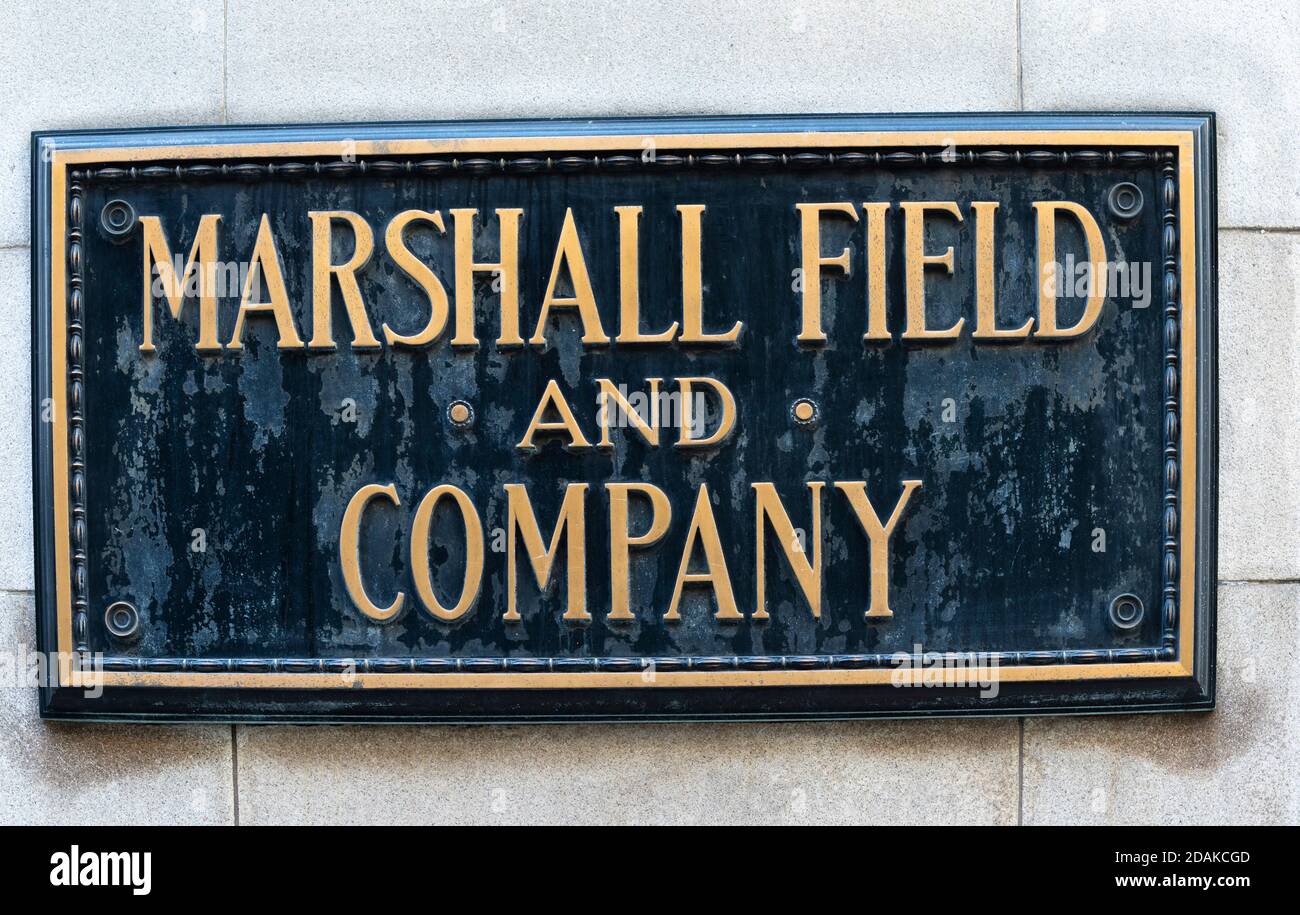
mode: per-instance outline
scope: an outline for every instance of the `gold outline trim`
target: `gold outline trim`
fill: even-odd
[[[102,673],[103,686],[142,686],[246,688],[462,689],[466,688],[533,689],[626,688],[652,686],[677,687],[843,686],[891,684],[895,671],[886,667],[854,670],[704,671],[643,672],[532,672],[358,673],[349,676],[339,673],[136,672],[108,671]],[[1013,682],[1171,677],[1187,675],[1179,662],[1140,662],[1127,664],[1088,664],[965,668],[963,673],[969,683],[980,679]],[[1066,679],[1051,674],[1064,667],[1077,672]]]
[[[1191,643],[1194,635],[1196,502],[1196,314],[1194,136],[1190,131],[1146,130],[987,130],[979,131],[792,132],[776,133],[646,134],[346,141],[356,155],[481,154],[485,153],[639,151],[646,138],[662,149],[852,148],[1020,145],[1069,146],[1099,145],[1172,146],[1179,150],[1181,431],[1179,454],[1180,620],[1178,661],[997,667],[966,671],[970,676],[995,676],[1003,682],[1040,682],[1185,677],[1193,675]],[[771,671],[672,671],[646,677],[642,672],[358,673],[351,677],[329,673],[103,672],[103,685],[129,687],[294,688],[447,688],[550,689],[669,687],[842,686],[890,683],[895,672],[889,668],[843,670]],[[54,529],[58,648],[63,655],[59,682],[68,683],[72,637],[66,347],[67,259],[67,168],[71,165],[186,159],[277,157],[335,155],[344,140],[241,143],[55,150],[51,162],[51,258]]]

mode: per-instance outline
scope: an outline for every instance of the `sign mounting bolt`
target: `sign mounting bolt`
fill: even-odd
[[[475,417],[473,407],[467,402],[463,400],[455,400],[448,406],[447,415],[451,424],[458,429],[468,429],[473,425]]]
[[[106,203],[101,213],[101,225],[105,233],[114,240],[121,240],[130,234],[137,224],[137,217],[133,206],[124,200],[120,199],[114,199]]]
[[[1143,601],[1134,594],[1125,593],[1115,597],[1110,604],[1109,609],[1110,620],[1115,627],[1122,630],[1131,630],[1135,628],[1141,623],[1144,613]]]
[[[792,418],[796,424],[805,427],[815,426],[819,418],[820,411],[816,402],[808,398],[799,398],[792,404],[790,412]]]
[[[138,611],[132,604],[126,601],[119,601],[110,605],[105,612],[105,623],[109,633],[114,637],[121,640],[129,640],[135,638],[139,633],[140,620]]]
[[[1131,182],[1120,182],[1112,187],[1107,198],[1107,205],[1113,215],[1122,220],[1133,220],[1141,213],[1144,203],[1144,197],[1138,186]]]

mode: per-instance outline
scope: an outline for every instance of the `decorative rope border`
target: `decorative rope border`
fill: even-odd
[[[1060,166],[1160,165],[1165,314],[1165,448],[1162,639],[1158,647],[1045,651],[929,653],[947,660],[981,657],[987,663],[1010,666],[1169,661],[1177,657],[1178,581],[1179,392],[1178,387],[1180,328],[1176,153],[1170,150],[1062,150],[978,149],[938,154],[901,148],[866,152],[749,152],[694,154],[660,153],[546,157],[354,159],[275,162],[207,163],[78,169],[70,171],[68,237],[69,281],[69,376],[73,590],[73,634],[76,651],[88,652],[83,374],[83,191],[85,183],[140,180],[237,179],[379,176],[436,176],[454,173],[519,175],[556,172],[756,168],[883,167],[967,165]],[[309,659],[105,657],[102,669],[115,672],[368,673],[598,672],[851,669],[894,668],[907,663],[897,654],[831,654],[823,655],[703,656],[640,658],[331,658]]]
[[[69,186],[67,219],[68,298],[67,302],[68,330],[67,342],[69,431],[72,587],[72,632],[75,652],[88,652],[87,537],[86,511],[84,409],[83,322],[84,310],[83,185],[75,173]]]
[[[650,670],[662,672],[744,670],[826,670],[906,667],[917,658],[909,653],[890,654],[860,654],[598,658],[581,657],[437,658],[339,658],[317,659],[244,658],[213,659],[105,657],[102,669],[115,672],[275,673],[351,673],[638,672]],[[1161,648],[1145,648],[1096,650],[1001,652],[926,652],[923,657],[965,661],[970,667],[987,664],[1002,666],[1048,666],[1052,665],[1155,661],[1161,659]]]
[[[1178,537],[1180,522],[1178,510],[1179,468],[1179,346],[1180,340],[1178,234],[1176,169],[1173,154],[1166,154],[1161,170],[1162,198],[1162,242],[1164,262],[1165,335],[1165,496],[1162,630],[1161,660],[1172,660],[1177,656],[1176,636],[1178,617]]]
[[[220,178],[250,180],[278,177],[287,178],[412,175],[430,177],[460,172],[478,176],[491,174],[522,175],[548,172],[575,173],[588,170],[621,172],[647,170],[807,167],[880,167],[965,165],[1069,165],[1094,166],[1155,164],[1174,153],[1160,150],[1026,150],[980,149],[935,153],[900,148],[863,152],[753,152],[681,154],[648,150],[641,154],[500,157],[375,159],[316,159],[308,161],[216,163],[91,168],[71,172],[74,180],[91,181],[179,180]]]

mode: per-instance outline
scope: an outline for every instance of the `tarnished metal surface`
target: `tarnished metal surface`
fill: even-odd
[[[1208,670],[1192,667],[1198,643],[1208,644],[1211,595],[1186,593],[1201,569],[1182,569],[1198,494],[1180,486],[1188,451],[1212,443],[1212,400],[1204,398],[1190,439],[1181,430],[1187,357],[1204,367],[1212,336],[1189,346],[1185,304],[1209,310],[1211,263],[1188,264],[1178,194],[1205,193],[1206,174],[1178,187],[1190,144],[1002,137],[962,144],[761,145],[736,127],[711,148],[672,143],[663,124],[628,130],[616,146],[406,154],[387,146],[322,153],[233,147],[222,155],[67,164],[80,229],[71,284],[84,292],[82,421],[84,465],[84,584],[70,586],[69,631],[120,680],[98,704],[65,699],[62,714],[419,717],[770,716],[1194,705],[1209,702]],[[1108,262],[1131,270],[1087,332],[1059,340],[1041,334],[1036,202],[1077,202],[1095,222]],[[183,268],[206,214],[220,214],[215,257],[241,278],[265,232],[273,238],[297,341],[272,314],[239,307],[276,298],[267,277],[231,284],[216,300],[216,349],[202,352],[198,295],[174,319],[164,294],[151,297],[151,329],[144,327],[145,220],[153,217]],[[734,396],[734,428],[715,446],[691,447],[672,398],[655,446],[634,425],[614,423],[602,448],[599,378],[626,392],[682,393],[681,378],[711,378]],[[330,278],[333,349],[323,348],[314,304],[312,212],[356,213],[373,235],[373,252],[354,274],[376,348],[359,349],[341,284]],[[519,346],[503,346],[502,271],[475,273],[474,345],[459,345],[457,246],[471,242],[474,262],[499,262],[505,210],[518,210]],[[979,653],[983,668],[1011,673],[999,691],[892,689],[888,672],[914,652]],[[428,520],[430,607],[411,553],[420,500],[439,485],[462,490],[482,527],[481,574],[454,620],[475,541],[448,494]],[[961,220],[931,209],[920,232],[926,328],[962,327],[949,339],[909,340],[907,202],[953,202]],[[390,223],[410,209],[441,216],[412,223],[401,239],[447,293],[444,332],[414,347],[390,342],[428,325],[432,300],[392,253]],[[853,211],[815,216],[820,258],[847,253],[849,268],[821,266],[821,340],[809,329],[805,205],[838,201]],[[667,512],[633,490],[625,530],[633,538],[664,521],[663,536],[629,549],[623,613],[612,483],[654,484],[666,497]],[[549,586],[537,588],[533,551],[508,511],[508,485],[521,483],[552,561]],[[1089,259],[1084,223],[1064,212],[1055,219],[1056,259],[1069,270]],[[695,255],[705,335],[744,325],[735,342],[685,342]],[[990,269],[997,328],[1005,334],[1032,322],[1023,337],[979,340],[979,271]],[[630,344],[624,314],[634,265],[644,335],[678,326],[677,340]],[[759,484],[770,483],[793,528],[794,546],[756,508]],[[1056,326],[1085,322],[1087,294],[1066,276]],[[900,507],[880,564],[854,486],[885,525]],[[571,514],[563,538],[550,540],[571,484],[583,484],[580,540]],[[528,430],[564,413],[538,407],[550,382],[574,416],[569,430]],[[335,218],[330,263],[343,265],[358,247],[355,229]],[[50,647],[58,624],[52,583],[78,562],[75,538],[68,569],[54,568],[41,624]],[[885,339],[866,339],[873,282],[883,282]],[[882,273],[873,271],[869,204],[884,203]],[[723,398],[698,381],[706,417],[695,439],[723,423]],[[625,252],[628,206],[639,206],[635,259]],[[681,208],[702,205],[697,248]],[[801,559],[822,570],[815,589],[794,573]],[[1179,627],[1194,604],[1204,612],[1191,641]],[[584,300],[584,274],[599,318],[564,303]],[[462,676],[455,688],[423,688],[433,676]],[[707,554],[712,519],[725,569]],[[992,218],[992,252],[981,247],[980,225]],[[952,246],[952,272],[932,262]],[[1066,122],[1024,123],[1065,134]],[[351,503],[356,549],[345,541]],[[507,574],[513,538],[517,582]],[[1181,676],[1155,674],[1181,661]],[[392,488],[362,500],[365,486]]]

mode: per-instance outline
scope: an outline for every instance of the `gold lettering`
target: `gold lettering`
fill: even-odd
[[[353,349],[376,349],[381,347],[371,328],[355,273],[367,264],[373,252],[373,233],[367,222],[359,214],[348,211],[310,211],[308,215],[312,225],[313,249],[312,263],[313,285],[313,335],[308,348],[330,350],[337,348],[332,333],[332,279],[338,282],[353,333]],[[331,263],[333,225],[335,221],[344,221],[351,227],[355,239],[353,254],[345,263],[337,265]]]
[[[856,223],[859,217],[853,204],[848,202],[830,203],[798,203],[794,206],[801,216],[802,264],[802,327],[797,339],[800,343],[825,342],[827,338],[822,328],[821,285],[821,272],[823,267],[830,266],[838,267],[847,278],[851,273],[850,249],[846,247],[836,256],[823,256],[821,249],[820,219],[823,213],[837,212],[848,216]]]
[[[585,528],[584,503],[587,484],[568,484],[549,547],[543,545],[542,536],[525,487],[520,484],[505,484],[508,504],[507,563],[507,610],[503,618],[508,621],[519,621],[521,617],[517,608],[517,593],[516,531],[521,535],[539,589],[545,589],[549,583],[561,540],[567,530],[566,550],[567,560],[567,602],[564,619],[572,621],[586,621],[591,619],[586,607],[585,576]]]
[[[889,561],[889,543],[914,491],[922,485],[920,480],[904,480],[902,493],[891,514],[887,524],[882,524],[866,492],[865,481],[835,482],[833,486],[844,493],[854,511],[858,521],[869,540],[870,552],[870,605],[865,615],[869,618],[885,618],[893,615],[888,603]]]
[[[761,482],[752,484],[756,497],[756,608],[752,619],[767,620],[765,551],[766,541],[766,521],[770,522],[772,530],[815,618],[820,618],[822,569],[821,526],[821,493],[825,483],[810,481],[807,485],[811,494],[812,537],[812,558],[811,563],[772,483]]]
[[[1035,202],[1033,206],[1037,216],[1036,228],[1038,279],[1039,328],[1035,337],[1061,339],[1077,337],[1086,333],[1094,326],[1100,315],[1105,296],[1104,284],[1107,276],[1105,244],[1098,225],[1087,209],[1077,203],[1065,201],[1051,202]],[[1090,264],[1091,280],[1084,312],[1076,324],[1068,328],[1057,327],[1056,300],[1057,288],[1066,279],[1057,275],[1055,233],[1056,213],[1061,210],[1075,217],[1084,232]]]
[[[975,214],[976,236],[976,302],[977,320],[973,338],[981,340],[1008,340],[1021,339],[1029,335],[1034,323],[1032,317],[1018,329],[1001,329],[997,328],[995,277],[996,262],[995,243],[995,220],[998,203],[981,201],[970,204]]]
[[[296,330],[278,255],[268,216],[263,213],[251,260],[249,273],[242,294],[234,330],[228,348],[238,350],[242,349],[242,337],[245,318],[250,314],[257,315],[269,313],[275,321],[279,336],[277,344],[278,349],[302,348],[303,344]],[[264,277],[270,302],[251,302],[259,276]]]
[[[632,427],[637,429],[647,443],[653,447],[659,447],[659,428],[660,386],[663,379],[655,378],[646,379],[650,386],[649,403],[649,421],[644,420],[619,389],[608,379],[597,379],[600,387],[600,405],[599,416],[601,429],[600,448],[612,449],[613,445],[609,432],[614,413],[620,413],[629,420]]]
[[[587,345],[606,344],[610,341],[603,331],[579,236],[574,221],[572,208],[567,208],[546,292],[544,297],[535,332],[529,342],[534,345],[545,346],[544,328],[552,308],[577,309],[583,327],[582,342]],[[572,297],[557,297],[555,293],[561,270],[566,264],[574,292]]]
[[[139,216],[143,237],[143,283],[144,291],[143,314],[143,338],[139,348],[140,352],[153,352],[155,348],[152,340],[153,274],[156,263],[160,283],[173,318],[180,320],[186,287],[192,271],[197,271],[200,318],[200,332],[196,352],[218,352],[223,348],[218,338],[218,322],[215,285],[217,229],[221,216],[217,214],[206,214],[201,217],[182,277],[176,275],[169,246],[158,216]]]
[[[885,237],[886,217],[891,205],[887,202],[864,202],[864,209],[867,215],[867,280],[868,328],[863,340],[870,342],[888,342],[892,339],[887,324],[886,278],[886,242]]]
[[[639,271],[639,221],[643,208],[639,206],[617,206],[614,209],[619,218],[620,242],[620,329],[616,339],[618,343],[644,344],[670,342],[674,338],[680,326],[675,320],[666,331],[652,334],[641,333],[640,326]]]
[[[419,260],[406,245],[404,234],[410,224],[417,221],[429,222],[443,235],[446,231],[441,212],[410,209],[397,214],[388,224],[385,235],[386,248],[395,264],[424,291],[430,302],[430,318],[423,330],[412,336],[398,334],[385,323],[381,326],[388,344],[416,347],[432,344],[443,332],[449,316],[449,302],[447,292],[431,268]]]
[[[478,346],[474,325],[474,278],[476,272],[494,273],[499,280],[500,310],[500,335],[497,341],[498,347],[522,346],[524,342],[519,334],[519,223],[524,211],[519,208],[501,208],[495,210],[499,224],[499,262],[475,262],[473,258],[474,222],[478,209],[450,209],[454,222],[455,244],[455,295],[456,303],[455,332],[451,341],[452,346]]]
[[[632,546],[647,548],[659,542],[668,530],[672,512],[668,498],[661,489],[649,483],[610,483],[605,486],[609,494],[610,508],[611,609],[608,618],[612,620],[631,620],[635,618],[630,608],[630,566],[629,553]],[[651,505],[650,525],[644,533],[633,536],[629,529],[629,494],[634,492],[646,497]]]
[[[702,238],[701,218],[706,206],[697,204],[676,206],[681,218],[682,237],[683,330],[679,339],[684,343],[721,344],[736,342],[743,328],[743,323],[738,321],[726,333],[706,334],[703,330]]]
[[[711,446],[720,442],[730,434],[736,422],[736,400],[727,387],[715,379],[704,377],[684,377],[676,379],[679,387],[679,416],[681,427],[676,447],[682,448]],[[695,385],[704,385],[709,387],[719,396],[722,413],[717,430],[706,438],[694,438],[697,424],[702,426],[703,420],[697,416],[694,389]]]
[[[539,432],[566,432],[569,436],[569,441],[565,447],[586,449],[591,447],[589,441],[585,438],[567,401],[560,390],[557,382],[553,378],[548,383],[524,436],[516,447],[527,450],[535,448],[533,441],[534,435]],[[560,417],[559,421],[543,421],[548,409],[553,407]]]
[[[466,493],[453,485],[440,485],[428,492],[419,504],[412,524],[410,553],[412,574],[418,595],[425,608],[437,619],[448,622],[457,621],[469,611],[478,598],[484,565],[484,543],[482,526],[477,512]],[[445,608],[438,600],[433,587],[429,556],[429,538],[433,515],[438,502],[445,496],[450,496],[457,504],[465,527],[466,563],[463,586],[459,600],[451,609]]]
[[[914,340],[928,340],[949,339],[958,337],[966,320],[960,317],[955,325],[945,330],[931,330],[926,328],[925,299],[925,269],[929,266],[941,266],[951,275],[954,268],[954,250],[950,245],[942,255],[927,255],[924,251],[924,232],[925,216],[928,211],[944,212],[953,215],[959,223],[963,218],[960,210],[955,202],[902,202],[901,206],[904,212],[905,226],[905,277],[907,321],[903,339]]]
[[[355,606],[366,616],[378,622],[384,622],[394,619],[402,610],[406,595],[400,590],[393,602],[386,608],[378,607],[368,596],[362,582],[360,567],[360,522],[365,509],[372,500],[383,496],[396,506],[401,504],[394,485],[369,484],[358,490],[350,500],[345,510],[341,525],[339,546],[342,574],[347,591]]]
[[[701,483],[687,536],[670,606],[663,619],[671,621],[680,620],[680,604],[683,588],[687,584],[707,584],[712,588],[718,607],[714,617],[719,620],[737,621],[743,619],[736,603],[706,484]],[[707,571],[702,573],[688,573],[697,538],[703,546]]]

